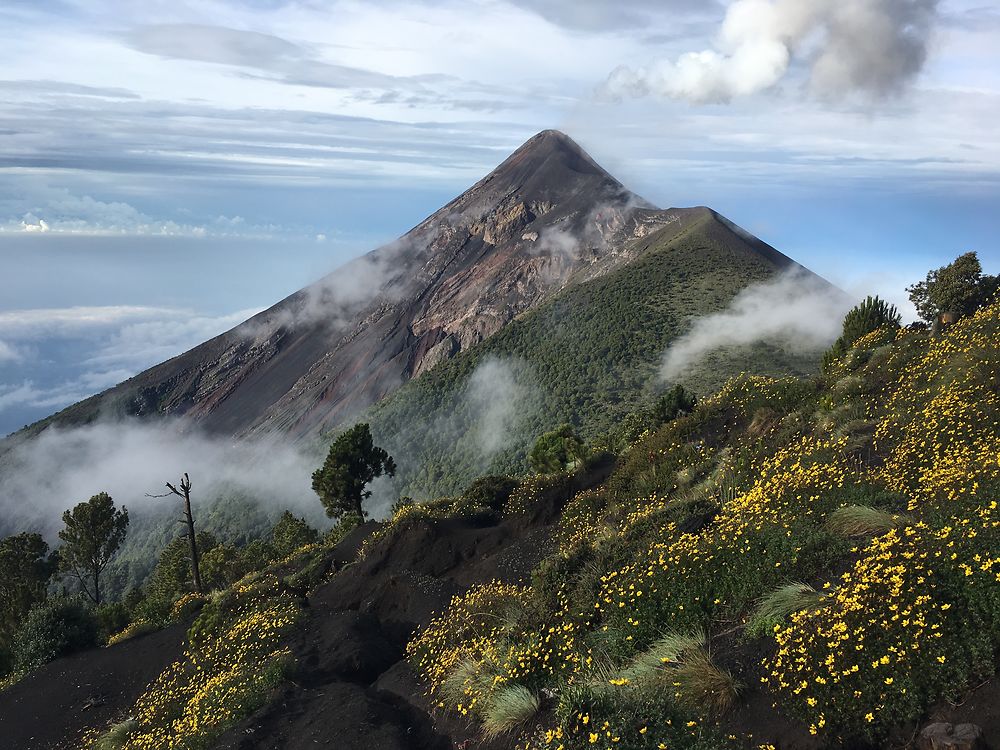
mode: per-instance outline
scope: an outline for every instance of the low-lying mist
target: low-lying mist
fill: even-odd
[[[748,286],[740,292],[724,310],[695,320],[690,330],[675,340],[665,352],[659,374],[664,381],[676,382],[712,352],[729,347],[747,346],[764,342],[777,344],[794,353],[819,352],[830,346],[840,333],[844,315],[854,303],[845,293],[816,276],[806,272],[797,270],[784,273],[768,281]]]
[[[439,491],[457,492],[476,477],[495,470],[495,460],[519,449],[529,436],[526,432],[526,420],[535,408],[538,394],[530,368],[519,359],[491,357],[483,360],[439,402],[415,409],[415,401],[389,402],[390,414],[377,414],[373,424],[373,435],[395,458],[398,468],[396,480],[378,479],[371,487],[373,494],[368,506],[370,514],[376,518],[386,515],[400,488],[420,500],[430,499],[435,493],[424,490],[430,486]],[[437,472],[462,474],[463,481],[458,484],[440,481]],[[404,411],[394,411],[401,405]]]
[[[279,440],[234,441],[202,434],[182,421],[108,421],[75,428],[50,427],[34,439],[20,444],[0,459],[0,535],[34,529],[53,539],[61,524],[61,512],[103,490],[111,494],[117,503],[140,515],[169,505],[171,501],[146,496],[163,492],[165,481],[175,482],[186,471],[194,482],[193,496],[197,509],[220,496],[236,494],[274,507],[290,509],[316,523],[323,519],[320,503],[311,489],[311,473],[319,464],[321,456]]]
[[[185,420],[108,420],[81,427],[50,427],[35,438],[22,442],[0,458],[0,536],[32,529],[55,543],[63,512],[99,492],[108,492],[118,505],[127,506],[134,519],[157,517],[176,505],[174,499],[149,497],[164,492],[165,481],[175,482],[187,471],[194,483],[193,496],[197,521],[199,511],[208,519],[217,500],[237,498],[261,517],[275,517],[286,508],[318,527],[330,526],[311,484],[311,474],[322,463],[328,441],[301,444],[281,437],[236,440],[205,434]],[[458,451],[484,473],[494,457],[518,438],[518,418],[528,395],[528,372],[516,362],[490,358],[476,366],[459,392],[400,431],[375,437],[394,457],[400,469],[395,479],[384,477],[373,482],[366,508],[373,519],[385,516],[398,495],[397,488],[421,471],[428,455],[422,450],[429,440],[443,451]]]

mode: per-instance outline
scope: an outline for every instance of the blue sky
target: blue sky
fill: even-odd
[[[451,0],[192,2],[15,2],[0,5],[0,418],[5,433],[214,335],[354,256],[402,233],[483,175],[532,134],[550,126],[567,131],[624,184],[661,206],[709,205],[856,295],[876,290],[904,306],[903,286],[962,252],[976,249],[990,272],[1000,272],[1000,211],[1000,3],[981,0],[741,0],[737,3],[685,0]]]

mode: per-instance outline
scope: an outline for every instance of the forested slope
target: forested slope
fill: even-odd
[[[546,304],[521,316],[490,338],[411,382],[367,413],[377,439],[389,447],[401,468],[398,489],[423,498],[455,492],[481,473],[523,470],[525,452],[535,436],[562,423],[574,423],[587,439],[603,436],[665,385],[656,375],[663,355],[672,340],[688,329],[694,318],[723,310],[743,288],[798,266],[769,246],[742,233],[709,209],[701,209],[680,233],[670,226],[639,240],[636,260],[603,277],[567,288]],[[805,374],[818,371],[819,354],[790,353],[777,346],[762,344],[711,354],[684,378],[687,389],[707,395],[734,374],[745,371],[762,375]]]

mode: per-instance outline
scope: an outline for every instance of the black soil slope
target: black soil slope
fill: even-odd
[[[185,627],[175,626],[165,630],[139,637],[112,647],[93,650],[57,660],[41,668],[7,690],[0,693],[0,747],[24,750],[58,750],[78,747],[74,741],[84,727],[105,725],[126,715],[147,686],[171,663],[181,656],[184,647]]]
[[[332,563],[341,570],[310,597],[310,620],[292,647],[298,661],[298,671],[278,699],[231,731],[217,746],[226,750],[299,750],[323,748],[342,750],[447,750],[475,737],[477,730],[449,716],[435,715],[420,685],[403,658],[405,646],[413,632],[473,584],[491,581],[524,582],[550,549],[548,531],[571,494],[602,480],[611,467],[603,467],[538,503],[529,516],[503,519],[493,516],[417,522],[377,542],[362,561],[351,562],[363,536],[371,532],[373,525],[367,525],[335,550]],[[476,749],[505,748],[504,740],[492,744],[476,741]]]

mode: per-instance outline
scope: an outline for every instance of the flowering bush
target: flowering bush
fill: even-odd
[[[117,644],[158,630],[159,628],[156,624],[145,620],[137,620],[132,622],[121,631],[109,637],[107,645],[112,646]]]
[[[814,734],[828,726],[874,738],[921,712],[929,702],[945,694],[955,697],[973,676],[992,671],[993,644],[997,629],[1000,559],[988,553],[996,548],[998,523],[991,512],[983,515],[983,529],[946,527],[936,530],[922,523],[876,537],[860,553],[860,558],[816,607],[794,613],[788,626],[776,628],[777,649],[767,681],[807,718]]]
[[[183,622],[200,610],[205,604],[207,600],[205,596],[195,592],[191,592],[178,599],[173,605],[171,612],[171,619],[176,622]]]
[[[206,747],[224,730],[264,702],[268,691],[280,680],[290,657],[288,649],[282,646],[282,641],[298,619],[299,612],[292,603],[279,599],[246,601],[239,609],[230,624],[195,646],[189,647],[183,657],[165,670],[137,702],[134,715],[136,727],[123,746],[123,750],[166,750]]]

